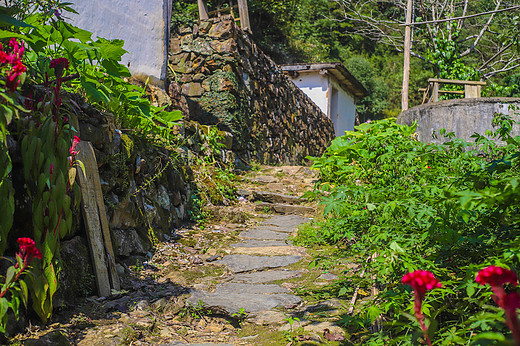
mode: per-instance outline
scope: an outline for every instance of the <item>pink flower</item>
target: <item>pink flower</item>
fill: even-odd
[[[501,286],[507,283],[509,283],[515,286],[518,284],[518,279],[516,274],[512,271],[501,267],[495,266],[490,266],[478,272],[475,281],[480,284],[483,285],[489,284],[491,286]]]
[[[0,44],[0,64],[5,65],[10,65],[11,69],[6,71],[5,84],[7,91],[11,92],[15,92],[20,82],[18,78],[26,69],[21,60],[24,52],[24,48],[15,38],[11,38],[9,45],[11,48],[11,52],[5,52]]]
[[[80,141],[81,141],[79,137],[78,136],[74,136],[73,140],[72,145],[69,150],[70,154],[74,156],[75,155],[79,152],[76,151],[76,148]]]
[[[431,166],[427,166],[427,169],[431,169]]]

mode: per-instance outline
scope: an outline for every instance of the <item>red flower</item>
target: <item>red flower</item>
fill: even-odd
[[[512,333],[516,345],[520,345],[520,325],[516,311],[520,306],[520,295],[514,291],[507,294],[503,286],[508,283],[514,286],[518,286],[518,279],[516,274],[511,270],[496,266],[490,266],[479,271],[476,277],[476,282],[482,285],[489,284],[492,288],[494,294],[493,298],[497,305],[505,310],[506,322]]]
[[[57,68],[66,69],[69,67],[69,63],[68,59],[64,58],[55,58],[57,59],[52,59],[50,64],[50,68],[54,68],[55,69]]]
[[[76,148],[80,141],[81,141],[79,137],[78,136],[74,136],[72,145],[69,150],[70,154],[72,155],[76,155],[78,152],[77,153]]]
[[[35,246],[35,241],[30,238],[20,238],[16,241],[19,243],[21,254],[20,252],[20,256],[23,260],[25,265],[27,265],[31,262],[33,258],[36,258],[41,259],[42,255],[39,249]]]
[[[402,279],[402,283],[405,284],[411,285],[414,290],[415,299],[414,302],[414,312],[417,319],[424,333],[424,337],[427,345],[431,346],[432,344],[429,338],[428,333],[428,329],[424,322],[424,316],[422,313],[422,302],[425,296],[425,293],[429,290],[442,287],[442,285],[434,276],[432,272],[421,270],[417,270],[410,273],[405,274]]]
[[[518,279],[516,274],[512,271],[501,267],[495,266],[490,266],[478,272],[475,281],[480,284],[484,285],[488,284],[492,286],[501,286],[507,283],[509,283],[515,286],[518,284]]]
[[[439,288],[443,286],[434,276],[432,272],[422,270],[418,270],[407,274],[403,276],[402,281],[403,284],[407,284],[412,286],[414,290],[419,294],[423,296],[428,290],[432,290],[434,288]]]
[[[15,92],[20,82],[18,78],[20,74],[26,71],[26,68],[23,64],[21,60],[24,51],[24,47],[13,37],[10,41],[9,45],[12,51],[8,52],[3,51],[3,48],[0,44],[0,64],[7,65],[11,65],[11,69],[6,71],[5,83],[6,89],[10,92]]]
[[[52,67],[55,71],[55,76],[60,80],[63,74],[63,71],[69,67],[69,63],[68,59],[64,58],[59,58],[51,60],[50,67],[51,69]]]
[[[431,166],[427,166],[427,169],[431,169]]]

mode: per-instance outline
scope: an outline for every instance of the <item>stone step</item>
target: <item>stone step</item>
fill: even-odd
[[[250,201],[258,201],[270,203],[276,203],[296,205],[300,204],[306,200],[304,200],[297,196],[287,195],[282,194],[273,192],[252,190],[238,189],[236,192],[237,196],[241,196],[244,197]]]
[[[191,290],[191,297],[187,300],[192,304],[196,304],[200,301],[204,302],[205,307],[216,312],[224,312],[230,314],[237,313],[242,309],[248,313],[267,310],[277,307],[291,307],[298,304],[302,301],[299,297],[292,295],[289,290],[280,286],[271,284],[224,283],[226,284],[218,284],[214,292],[210,292],[199,290]]]
[[[265,256],[256,256],[235,254],[226,256],[222,259],[213,263],[226,265],[233,273],[238,273],[251,271],[255,270],[259,271],[272,268],[284,267],[302,260],[302,256],[275,256],[271,257]]]
[[[281,214],[295,214],[300,215],[311,214],[315,212],[315,209],[311,207],[296,205],[285,204],[269,203],[262,202],[255,204],[255,211],[270,211],[275,212]]]

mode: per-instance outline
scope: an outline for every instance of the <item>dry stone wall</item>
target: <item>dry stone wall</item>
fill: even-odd
[[[255,159],[263,163],[299,164],[303,162],[307,155],[316,156],[321,154],[334,136],[333,124],[310,99],[288,79],[273,61],[261,51],[241,29],[236,26],[232,18],[224,16],[195,24],[193,26],[173,27],[169,55],[169,62],[171,70],[169,91],[172,98],[178,102],[177,106],[182,109],[186,117],[205,125],[218,125],[220,130],[230,132],[233,136],[233,152],[244,160]]]

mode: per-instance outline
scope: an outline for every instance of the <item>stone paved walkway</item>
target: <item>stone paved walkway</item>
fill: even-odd
[[[285,252],[291,252],[290,248],[295,249],[304,253],[303,249],[292,245],[287,240],[300,224],[307,222],[309,219],[296,215],[288,215],[284,216],[274,216],[266,220],[259,226],[243,232],[239,236],[243,241],[232,245],[235,249],[246,248],[250,250],[249,255],[237,254],[231,254],[217,261],[216,264],[223,264],[233,273],[228,282],[218,284],[214,292],[192,289],[189,303],[196,304],[202,302],[212,310],[223,311],[229,314],[239,313],[241,311],[248,313],[254,313],[279,307],[293,308],[302,302],[300,298],[292,294],[288,289],[276,284],[270,284],[270,282],[293,278],[299,275],[298,271],[284,269],[284,267],[299,262],[303,257],[299,255],[281,255],[276,251],[277,247],[283,248]]]

